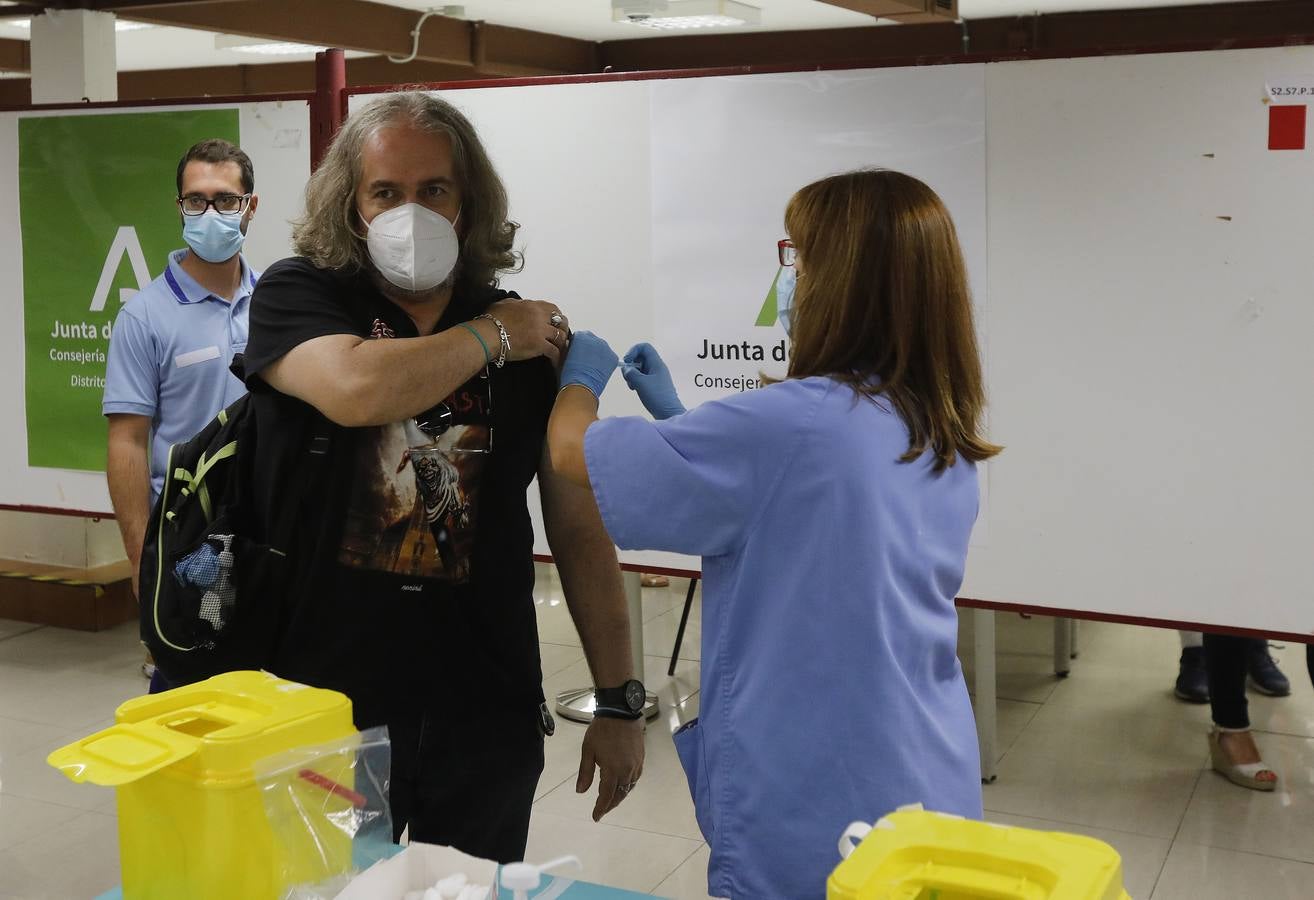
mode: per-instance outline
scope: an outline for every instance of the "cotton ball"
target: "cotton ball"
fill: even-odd
[[[430,887],[423,892],[423,900],[443,900],[443,894],[435,887]]]
[[[424,900],[424,892],[420,891],[408,891],[404,896],[403,900]]]
[[[464,873],[457,873],[439,881],[434,887],[439,890],[442,900],[457,900],[467,884],[467,878]]]
[[[488,900],[490,892],[490,888],[486,886],[476,885],[468,885],[463,888],[459,894],[455,896],[454,900]]]

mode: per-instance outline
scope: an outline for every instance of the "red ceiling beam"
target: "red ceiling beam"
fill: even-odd
[[[1255,2],[975,20],[962,25],[911,25],[745,34],[667,37],[595,43],[499,26],[435,17],[424,25],[419,60],[409,65],[393,65],[381,56],[347,62],[350,84],[377,84],[465,80],[494,77],[592,73],[607,67],[619,71],[751,66],[766,67],[932,61],[972,54],[978,58],[1078,55],[1155,49],[1227,47],[1249,42],[1314,43],[1314,3],[1309,0],[1267,0]],[[200,0],[147,3],[138,0],[123,12],[136,18],[266,38],[409,55],[409,30],[419,18],[416,13],[363,0]],[[290,63],[121,73],[120,94],[126,98],[313,89],[309,64]],[[0,70],[28,71],[30,61],[27,41],[0,40]],[[227,87],[205,87],[206,79],[220,79]]]
[[[1176,46],[1226,46],[1237,43],[1290,40],[1296,43],[1314,35],[1314,3],[1309,0],[1269,0],[1176,7],[1059,14],[972,20],[961,23],[880,26],[789,32],[766,32],[650,38],[606,42],[600,45],[602,66],[621,71],[736,66],[771,66],[928,59],[970,54],[990,57],[1131,52],[1137,49],[1170,49]]]
[[[315,62],[293,62],[154,70],[123,71],[118,74],[118,95],[121,102],[194,97],[309,93],[315,91]],[[377,56],[346,60],[347,84],[351,87],[384,84],[426,84],[467,80],[490,80],[503,76],[470,68],[420,61],[399,65]],[[30,83],[28,79],[0,79],[0,107],[30,106]]]

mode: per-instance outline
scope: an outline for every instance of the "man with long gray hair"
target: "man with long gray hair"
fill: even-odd
[[[634,688],[626,608],[615,554],[590,493],[557,477],[544,454],[545,428],[557,390],[556,366],[566,351],[570,325],[552,302],[522,300],[496,287],[499,274],[519,267],[506,193],[473,127],[456,108],[432,95],[412,92],[387,95],[351,116],[306,188],[306,213],[293,230],[297,255],[268,269],[253,298],[245,366],[261,441],[254,493],[266,504],[265,521],[299,507],[302,529],[289,557],[288,587],[269,669],[286,678],[343,691],[352,699],[357,727],[389,726],[393,753],[391,801],[395,832],[507,863],[523,858],[533,795],[544,764],[543,737],[554,728],[544,700],[533,597],[532,531],[526,490],[537,475],[547,534],[599,694],[600,710],[584,737],[577,792],[586,792],[600,768],[595,821],[622,801],[642,774],[642,721],[630,708],[606,702],[612,691]],[[288,496],[290,478],[273,460],[296,459],[310,434],[321,473],[305,496]]]

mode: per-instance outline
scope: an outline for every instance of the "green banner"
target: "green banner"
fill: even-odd
[[[29,466],[104,471],[106,427],[101,408],[107,353],[113,322],[123,302],[164,272],[169,252],[183,246],[174,179],[179,158],[197,141],[216,137],[239,143],[239,112],[235,109],[27,117],[19,122],[19,177],[25,313],[26,409]]]

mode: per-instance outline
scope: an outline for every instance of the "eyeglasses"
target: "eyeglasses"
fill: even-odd
[[[414,417],[414,424],[423,434],[435,441],[455,425],[487,423],[487,441],[484,447],[451,446],[445,451],[453,454],[466,453],[492,453],[491,399],[491,383],[486,374],[478,380],[482,383],[477,393],[464,389],[459,390],[455,400],[459,403],[468,404],[470,408],[459,419],[450,402],[440,403]]]
[[[206,213],[209,208],[213,207],[218,214],[226,216],[233,216],[243,214],[253,196],[249,194],[239,195],[222,194],[211,199],[199,194],[190,194],[176,199],[183,214],[187,216],[200,216]]]
[[[441,403],[436,406],[416,416],[415,421],[416,427],[427,436],[436,439],[446,432],[453,423],[454,415],[449,405],[445,403]]]
[[[780,265],[784,267],[790,267],[794,265],[796,260],[796,250],[795,246],[789,238],[778,241],[778,257]]]

